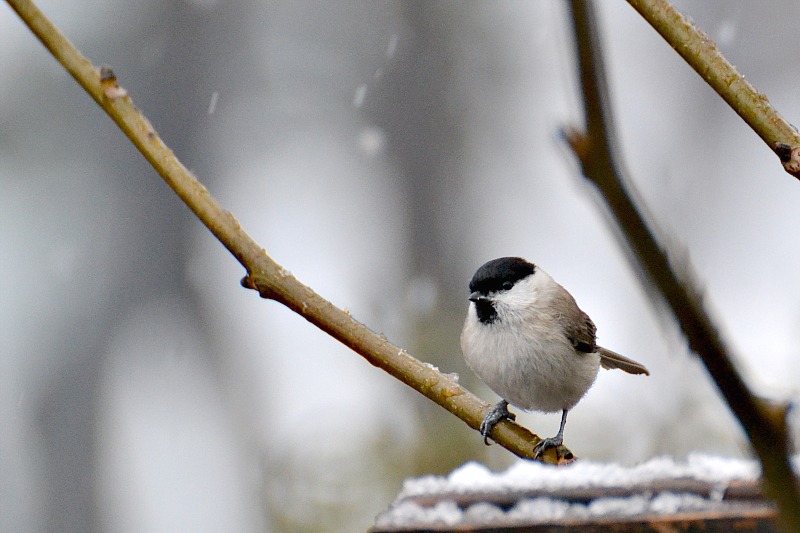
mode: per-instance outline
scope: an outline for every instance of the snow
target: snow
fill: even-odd
[[[208,115],[213,115],[216,109],[219,96],[219,92],[215,91],[214,91],[211,96],[207,112]]]
[[[496,505],[486,502],[481,502],[462,509],[452,500],[439,501],[435,506],[429,507],[410,501],[403,502],[377,518],[376,524],[377,528],[395,528],[443,525],[452,526],[462,523],[475,524],[514,524],[552,522],[569,519],[573,520],[616,517],[631,517],[645,515],[670,515],[711,510],[724,504],[713,502],[696,495],[665,492],[651,498],[640,494],[625,498],[600,498],[587,504],[569,502],[546,497],[540,497],[521,500],[507,511]]]
[[[761,473],[757,461],[695,453],[682,462],[663,455],[632,467],[581,460],[571,465],[558,467],[535,462],[520,460],[504,471],[495,473],[479,463],[469,461],[446,476],[426,476],[407,480],[392,507],[377,517],[377,528],[395,528],[443,525],[548,522],[569,519],[590,519],[602,517],[629,517],[645,515],[664,515],[720,509],[740,504],[721,501],[725,488],[733,481],[756,481]],[[626,497],[598,497],[587,502],[562,500],[556,496],[576,489],[599,488],[627,488],[642,487],[640,491]],[[654,492],[648,489],[648,484],[671,480],[692,480],[712,485],[711,497],[666,491]],[[466,495],[479,495],[483,501],[468,499],[459,504],[455,499]],[[510,501],[514,503],[507,509],[493,501]],[[537,491],[545,494],[531,497]],[[520,494],[515,502],[514,493]]]
[[[357,86],[355,92],[352,103],[353,107],[357,108],[361,108],[364,102],[366,96],[367,90],[367,85],[362,83]]]
[[[481,523],[497,522],[505,518],[505,513],[499,506],[486,502],[479,502],[467,508],[463,513],[463,522],[480,524]]]
[[[412,502],[404,502],[394,508],[391,517],[385,514],[379,517],[377,525],[381,527],[399,526],[415,524],[421,524],[434,525],[439,524],[452,526],[462,521],[463,517],[463,512],[454,501],[445,501],[438,503],[432,507],[422,506]]]
[[[690,454],[685,463],[666,456],[657,457],[633,467],[582,460],[568,467],[557,467],[541,463],[521,460],[513,464],[504,472],[494,473],[479,463],[469,462],[454,470],[447,477],[437,476],[425,476],[405,481],[398,499],[446,493],[462,494],[471,492],[548,489],[569,489],[591,487],[627,487],[638,484],[668,479],[693,479],[710,483],[724,484],[739,480],[756,480],[761,470],[757,462],[743,459],[718,457],[705,454]]]
[[[393,33],[389,40],[386,51],[386,55],[389,59],[393,58],[395,54],[397,49],[398,39],[398,35]]]
[[[566,502],[549,498],[541,497],[540,498],[528,499],[522,500],[512,507],[506,515],[507,519],[513,521],[522,521],[531,516],[535,516],[539,520],[555,520],[565,518],[569,513],[571,505]]]

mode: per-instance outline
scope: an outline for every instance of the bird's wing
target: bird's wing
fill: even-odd
[[[612,351],[596,345],[596,351],[601,358],[600,365],[606,369],[620,369],[631,374],[642,374],[649,375],[649,372],[645,366],[639,363]]]
[[[590,317],[578,307],[574,299],[567,291],[563,290],[561,297],[553,301],[555,316],[559,319],[567,337],[572,344],[576,351],[584,353],[596,353],[601,357],[600,365],[606,369],[620,369],[628,373],[649,375],[648,369],[639,363],[612,351],[596,345],[596,327]]]
[[[567,337],[572,344],[576,351],[584,353],[592,353],[596,351],[596,328],[593,322],[588,315],[579,309],[573,300],[573,305],[561,311],[558,316],[562,318],[562,324]]]

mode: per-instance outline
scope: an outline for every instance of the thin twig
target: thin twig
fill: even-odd
[[[98,69],[75,48],[45,16],[31,0],[6,0],[51,53],[112,119],[175,192],[242,265],[248,273],[242,281],[243,286],[258,291],[262,297],[275,300],[285,305],[362,356],[370,363],[382,369],[443,407],[477,430],[489,406],[457,383],[453,378],[416,359],[323,298],[277,263],[245,232],[232,214],[221,206],[198,180],[194,178],[162,141],[149,121],[136,109],[124,88],[119,87],[116,78],[109,68]],[[506,419],[497,425],[490,436],[494,441],[520,457],[531,458],[533,447],[540,439],[526,429]],[[562,448],[558,453],[546,453],[545,462],[557,462],[571,455]]]
[[[800,137],[796,129],[778,113],[764,94],[758,92],[721,53],[714,42],[689,19],[680,12],[667,0],[627,0],[630,4],[669,44],[730,106],[762,139],[778,156],[787,172],[800,179]]]
[[[711,318],[704,310],[700,291],[695,285],[688,266],[672,262],[651,228],[655,227],[631,183],[615,148],[613,127],[599,38],[591,3],[585,0],[573,0],[571,4],[575,29],[587,127],[586,134],[574,131],[567,132],[567,139],[580,161],[584,176],[598,187],[641,266],[658,289],[671,309],[685,335],[692,350],[698,354],[748,435],[763,466],[766,494],[778,504],[781,521],[788,531],[800,531],[800,491],[789,462],[789,440],[785,419],[787,405],[771,405],[757,398],[751,393],[729,357],[729,351]]]

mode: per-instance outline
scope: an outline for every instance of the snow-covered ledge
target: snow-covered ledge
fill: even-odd
[[[569,525],[586,532],[586,526],[609,527],[614,523],[614,531],[637,531],[644,527],[669,526],[669,531],[685,531],[702,523],[705,531],[726,531],[744,521],[753,527],[736,531],[774,531],[775,507],[761,496],[758,463],[750,460],[726,458],[692,453],[684,463],[668,457],[659,457],[631,467],[581,460],[569,466],[559,467],[521,460],[503,472],[494,473],[478,463],[470,462],[456,469],[447,476],[427,476],[407,480],[392,506],[377,517],[373,532],[408,531],[488,531],[496,529],[536,531],[537,526],[561,526],[558,531],[569,531]]]

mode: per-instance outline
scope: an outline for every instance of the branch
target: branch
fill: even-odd
[[[703,307],[701,293],[689,271],[688,265],[678,265],[659,244],[653,230],[655,226],[644,209],[644,202],[639,198],[616,152],[611,114],[598,32],[591,4],[585,0],[573,0],[571,4],[575,29],[587,127],[586,134],[574,130],[566,132],[567,140],[580,161],[584,176],[599,189],[640,265],[660,292],[676,318],[692,350],[700,357],[732,410],[744,428],[763,466],[766,495],[778,504],[781,520],[787,531],[800,531],[800,488],[792,472],[789,460],[789,441],[785,417],[788,405],[771,405],[753,395],[731,361],[730,353],[712,320]]]
[[[443,374],[433,367],[414,358],[405,351],[369,329],[307,287],[276,262],[243,230],[233,214],[223,208],[208,191],[181,163],[160,138],[151,124],[134,106],[126,90],[118,86],[115,77],[109,68],[98,69],[75,48],[30,0],[7,0],[10,5],[51,53],[112,119],[180,198],[248,271],[242,282],[243,287],[257,290],[261,296],[280,302],[358,353],[372,364],[382,369],[443,407],[477,430],[490,406],[462,387],[450,376]],[[490,436],[494,441],[520,457],[532,459],[532,449],[540,438],[513,422],[506,420],[497,425]],[[551,452],[545,455],[544,462],[558,462],[571,460],[571,454],[562,447],[557,453]]]
[[[666,0],[626,0],[670,45],[740,116],[779,157],[786,171],[800,180],[800,137],[796,129],[775,110],[765,95],[758,92],[721,53],[714,42],[691,21]]]

